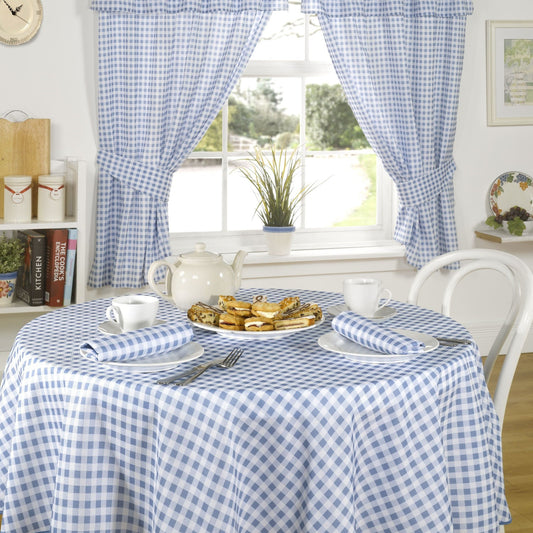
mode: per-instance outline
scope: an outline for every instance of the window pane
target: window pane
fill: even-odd
[[[329,61],[330,57],[316,14],[309,17],[309,59],[313,61]]]
[[[251,230],[258,230],[262,228],[262,224],[259,218],[255,215],[255,211],[258,201],[255,195],[252,186],[237,169],[247,163],[241,158],[229,160],[228,187],[228,231]]]
[[[300,80],[293,78],[242,78],[231,95],[228,103],[229,115],[229,151],[247,150],[256,145],[263,146],[270,145],[272,141],[276,141],[277,146],[284,146],[297,145],[299,141]]]
[[[174,176],[171,188],[169,202],[169,232],[222,231],[221,219],[222,211],[222,167],[220,159],[187,159]]]
[[[344,91],[339,83],[331,84],[323,79],[310,79],[306,86],[306,140],[308,148],[314,150],[335,150],[368,148],[369,145],[346,99]]]
[[[372,152],[340,151],[323,154],[308,154],[306,158],[306,183],[319,183],[318,188],[310,193],[306,200],[305,223],[306,228],[321,228],[355,226],[368,226],[375,225],[377,220],[376,211],[376,155]]]
[[[202,139],[194,149],[195,152],[218,152],[222,151],[222,109],[204,135]]]
[[[290,3],[288,11],[274,11],[251,57],[251,61],[260,60],[303,60],[305,55],[304,24],[304,15],[300,14],[300,5],[296,6]]]

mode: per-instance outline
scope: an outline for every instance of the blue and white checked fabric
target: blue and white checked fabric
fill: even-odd
[[[369,319],[350,311],[345,311],[336,316],[332,321],[332,328],[337,332],[350,340],[375,351],[387,354],[412,354],[424,352],[424,344],[403,334],[391,330],[381,323],[377,323]]]
[[[180,322],[168,324],[162,324],[112,336],[101,334],[82,343],[80,347],[80,353],[91,360],[100,361],[122,361],[140,359],[173,350],[191,341],[194,335],[192,327],[189,323]]]
[[[93,361],[79,355],[79,343],[94,334],[111,300],[101,300],[59,309],[35,319],[20,330],[6,368],[0,394],[0,510],[3,514],[2,533],[49,531],[56,533],[171,533],[308,533],[459,532],[498,533],[499,523],[510,519],[504,493],[499,422],[484,381],[480,356],[476,346],[442,347],[395,364],[365,365],[320,348],[317,339],[332,330],[329,315],[319,327],[278,340],[245,342],[194,327],[196,340],[205,348],[202,358],[179,365],[182,370],[227,353],[235,346],[243,346],[246,352],[232,370],[213,368],[188,387],[160,386],[155,381],[176,371],[137,374]],[[469,336],[462,326],[439,313],[392,301],[398,312],[384,325],[446,336]],[[236,296],[247,301],[262,293],[274,302],[292,294],[324,308],[343,303],[343,295],[313,291],[243,289]],[[168,322],[185,320],[185,314],[162,300],[158,316]]]
[[[463,16],[471,14],[473,9],[472,0],[389,0],[385,1],[367,0],[301,0],[302,12],[307,13],[322,13],[332,17],[356,16],[379,17],[399,16],[406,17],[425,17],[440,16],[444,17]]]
[[[190,2],[183,4],[168,2],[157,7],[154,2],[113,2],[106,6],[95,0],[92,8],[98,11],[99,31],[98,51],[99,59],[99,150],[97,159],[99,164],[95,258],[89,278],[89,286],[142,287],[147,284],[146,273],[154,261],[170,255],[168,236],[168,197],[172,175],[200,140],[214,119],[242,73],[270,15],[266,10],[275,4],[254,1],[249,9],[247,4],[230,0],[227,8],[242,7],[234,12],[223,9],[224,2]]]
[[[240,12],[244,10],[265,11],[282,10],[286,10],[288,6],[288,0],[176,0],[92,0],[91,5],[91,9],[101,12],[117,12],[141,14],[154,13],[163,13],[167,14],[188,11],[200,13],[227,12]]]
[[[337,73],[356,117],[370,143],[383,162],[385,168],[397,185],[400,205],[394,237],[405,245],[407,262],[418,268],[437,256],[457,248],[454,207],[453,176],[454,172],[453,147],[463,57],[466,17],[473,9],[471,0],[435,0],[422,2],[410,0],[341,2],[337,0],[310,0],[307,9],[315,8]]]

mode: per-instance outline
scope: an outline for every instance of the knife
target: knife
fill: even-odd
[[[436,340],[445,345],[465,345],[472,344],[473,341],[468,339],[453,338],[443,337],[434,337]]]
[[[157,383],[164,385],[169,384],[181,378],[204,370],[210,367],[218,364],[225,360],[225,356],[196,366],[186,371],[173,375],[169,377],[158,380]]]

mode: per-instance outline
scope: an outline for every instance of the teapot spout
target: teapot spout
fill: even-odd
[[[241,277],[243,264],[248,252],[240,250],[236,255],[232,264],[232,268],[234,273],[235,287],[235,292],[239,289],[241,285]]]

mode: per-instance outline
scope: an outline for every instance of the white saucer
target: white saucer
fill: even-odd
[[[134,360],[122,361],[105,361],[100,364],[113,367],[121,370],[133,372],[156,372],[171,369],[184,362],[193,360],[199,358],[204,352],[202,345],[196,342],[190,342],[174,350],[152,356]]]
[[[112,321],[106,321],[98,325],[98,330],[102,333],[106,334],[113,335],[124,333],[117,323]],[[166,322],[157,318],[152,326],[160,325]]]
[[[390,318],[396,314],[397,310],[393,307],[385,306],[379,309],[378,309],[374,316],[365,317],[376,321],[383,320]],[[335,316],[345,311],[349,311],[349,308],[344,304],[338,304],[328,308],[327,310],[330,315]]]
[[[326,350],[341,354],[358,362],[374,364],[395,363],[404,362],[421,354],[418,353],[404,354],[385,354],[372,350],[350,340],[335,331],[331,331],[318,338],[318,344]],[[423,333],[400,329],[394,329],[395,332],[401,333],[417,341],[424,343],[424,353],[434,350],[439,346],[439,342],[433,337]]]

